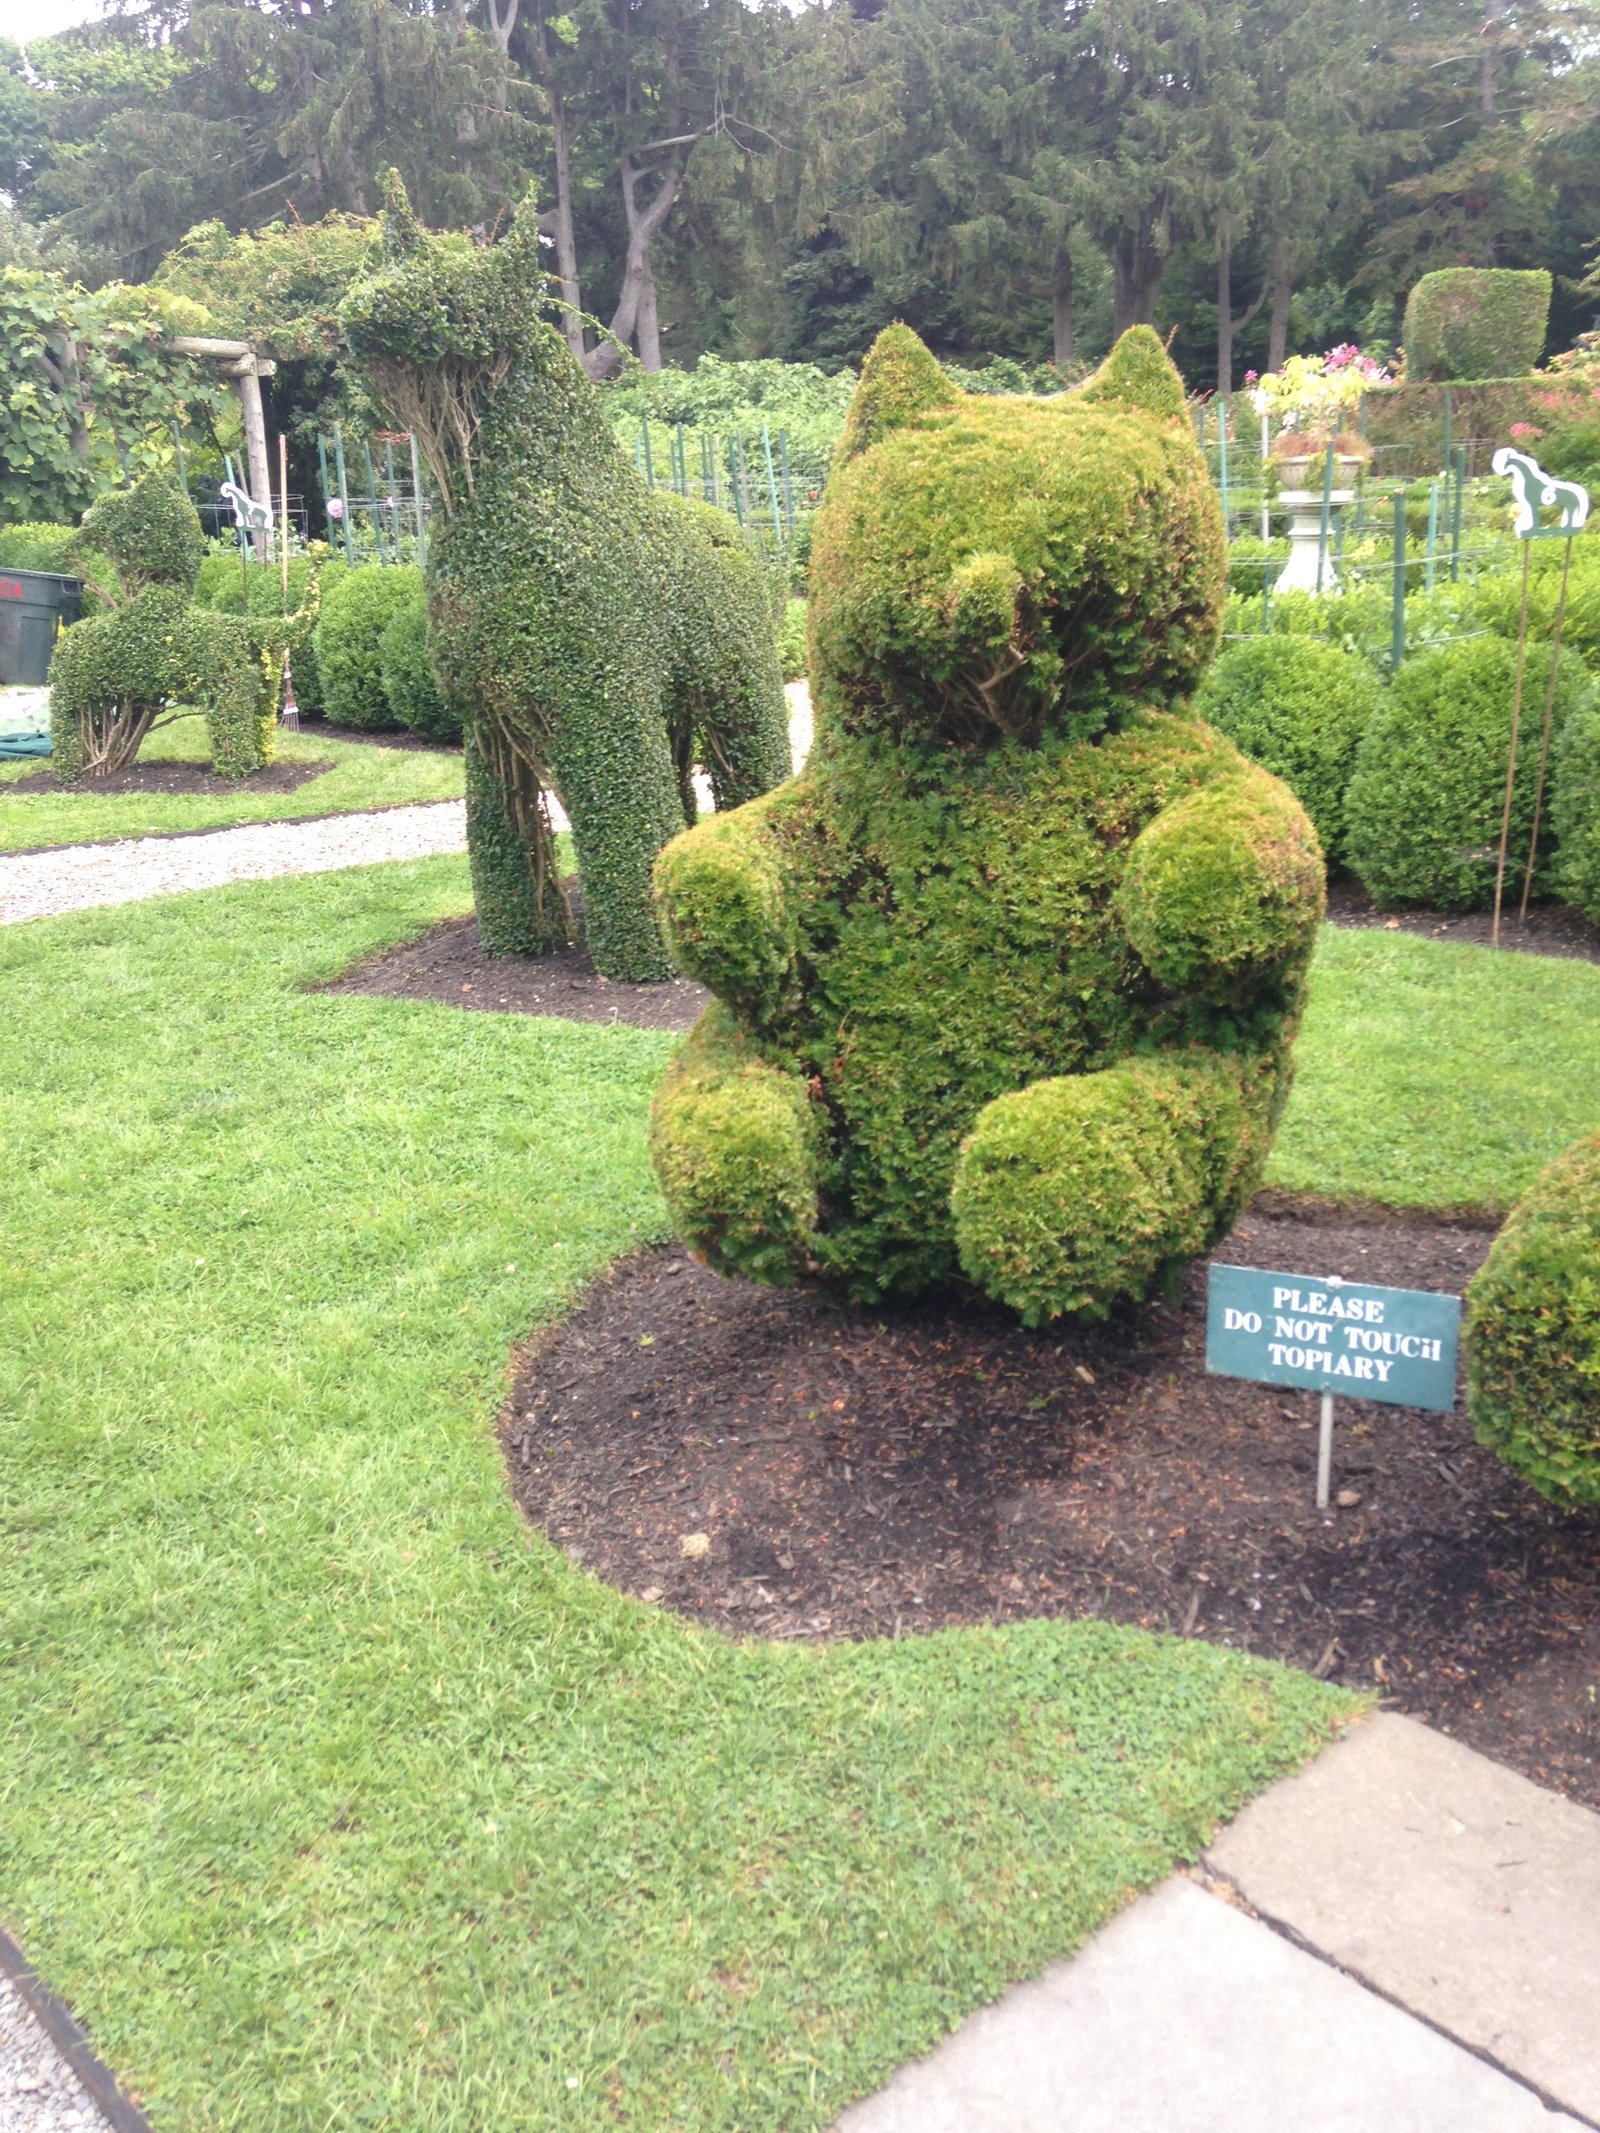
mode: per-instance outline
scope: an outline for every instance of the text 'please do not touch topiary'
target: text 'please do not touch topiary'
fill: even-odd
[[[818,738],[806,772],[771,795],[677,838],[656,865],[659,905],[676,960],[717,995],[658,1091],[652,1126],[655,1169],[681,1234],[720,1271],[771,1282],[820,1281],[862,1301],[964,1277],[1032,1322],[1104,1310],[1223,1235],[1257,1182],[1288,1086],[1289,1051],[1323,899],[1322,857],[1307,816],[1286,788],[1182,707],[1215,648],[1226,584],[1221,514],[1185,416],[1181,382],[1150,329],[1134,328],[1084,390],[1056,401],[979,398],[960,393],[913,334],[899,326],[882,335],[864,367],[815,532],[809,610]]]

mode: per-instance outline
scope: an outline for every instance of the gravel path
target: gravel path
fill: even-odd
[[[106,2133],[107,2121],[79,2085],[9,1979],[0,1976],[0,2133]]]
[[[457,800],[295,822],[262,823],[193,835],[153,837],[0,856],[0,924],[241,881],[315,872],[464,850],[465,807]]]

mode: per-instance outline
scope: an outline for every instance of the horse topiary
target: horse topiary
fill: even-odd
[[[63,780],[106,775],[130,766],[150,729],[193,708],[205,713],[213,767],[223,776],[242,777],[270,762],[287,652],[309,632],[317,616],[317,581],[314,561],[298,612],[288,615],[235,617],[195,605],[194,590],[206,544],[200,522],[187,494],[174,479],[158,470],[100,498],[86,513],[72,550],[97,580],[96,557],[112,565],[108,579],[94,584],[99,606],[60,637],[50,666],[52,765]]]
[[[482,941],[492,952],[538,954],[566,944],[578,922],[558,875],[549,799],[557,796],[572,823],[588,948],[603,975],[636,981],[667,978],[672,967],[651,906],[651,867],[658,850],[696,816],[692,771],[703,761],[720,809],[761,795],[789,772],[786,719],[764,572],[740,530],[715,508],[651,490],[622,453],[594,387],[541,311],[547,298],[532,196],[493,247],[420,229],[396,172],[385,178],[385,264],[346,297],[343,329],[378,396],[417,438],[437,485],[443,521],[429,541],[429,650],[445,701],[465,723],[469,854]]]
[[[682,1235],[718,1270],[770,1282],[818,1281],[862,1302],[964,1278],[1032,1323],[1104,1311],[1223,1235],[1258,1180],[1287,1087],[1307,967],[1323,904],[1323,864],[1312,827],[1288,789],[1184,709],[1217,641],[1226,582],[1221,514],[1187,421],[1180,379],[1148,327],[1125,334],[1098,375],[1076,394],[1046,400],[963,395],[910,331],[891,327],[866,361],[815,529],[808,617],[818,736],[804,774],[751,805],[710,819],[669,844],[657,865],[658,901],[676,961],[716,996],[672,1064],[653,1107],[655,1171]]]

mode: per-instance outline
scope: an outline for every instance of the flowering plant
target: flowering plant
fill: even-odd
[[[1259,378],[1247,372],[1246,383],[1252,386],[1251,401],[1257,413],[1275,422],[1277,433],[1273,446],[1275,456],[1307,456],[1334,443],[1343,451],[1348,445],[1360,456],[1369,456],[1361,440],[1345,436],[1345,421],[1366,393],[1394,383],[1388,369],[1352,344],[1341,344],[1321,356],[1292,355],[1279,371]]]

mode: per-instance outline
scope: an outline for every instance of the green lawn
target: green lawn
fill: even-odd
[[[1600,1125],[1600,967],[1588,963],[1436,943],[1409,934],[1325,928],[1314,967],[1310,1003],[1297,1048],[1297,1080],[1267,1175],[1270,1185],[1343,1199],[1373,1199],[1395,1207],[1505,1211],[1539,1171],[1572,1141]]]
[[[282,819],[458,797],[464,788],[460,754],[383,747],[325,737],[313,724],[300,733],[278,732],[276,754],[283,761],[327,761],[332,767],[290,792],[253,792],[245,779],[235,795],[97,794],[91,790],[11,792],[6,787],[48,765],[48,759],[21,759],[0,763],[0,851]],[[150,734],[140,751],[140,762],[207,760],[202,721],[191,715]]]
[[[0,930],[7,1181],[0,1219],[0,1914],[169,2130],[394,2128],[408,2133],[816,2128],[1003,1985],[1067,1949],[1326,1733],[1347,1705],[1314,1682],[1222,1651],[1086,1622],[985,1630],[853,1648],[737,1647],[619,1598],[523,1527],[504,1489],[490,1426],[512,1340],[560,1311],[610,1257],[662,1229],[641,1128],[664,1037],[303,991],[300,985],[465,904],[465,864],[455,859],[248,886]]]

